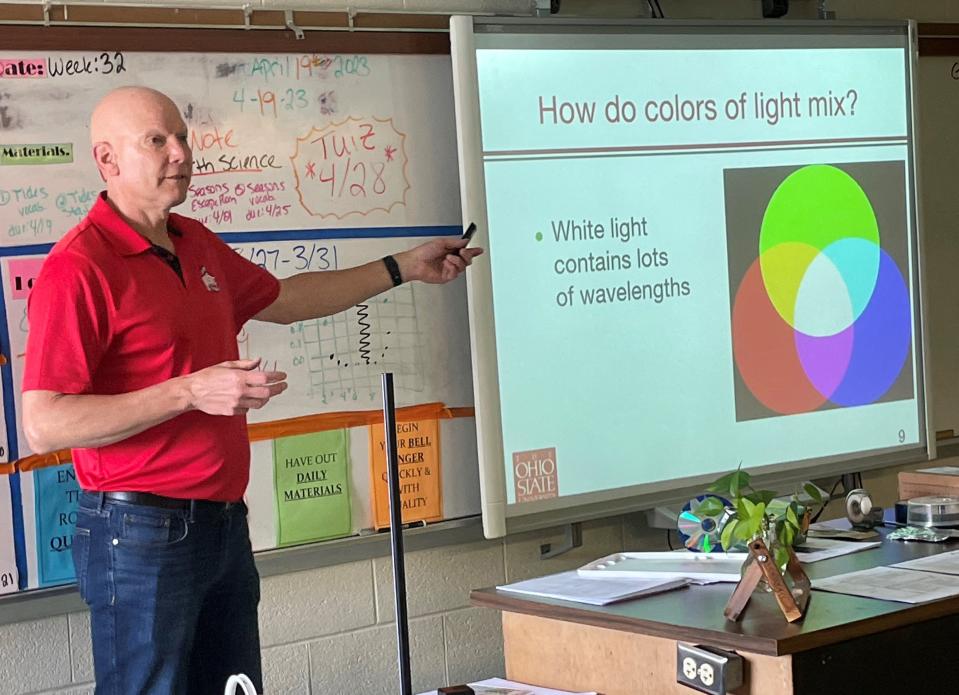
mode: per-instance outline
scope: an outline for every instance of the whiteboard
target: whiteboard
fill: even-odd
[[[96,103],[110,89],[130,83],[151,86],[167,93],[180,107],[189,128],[195,171],[189,199],[177,211],[200,219],[219,232],[448,225],[459,222],[449,59],[443,56],[347,56],[238,54],[76,53],[5,52],[0,59],[8,62],[37,61],[46,72],[44,77],[5,78],[2,121],[6,154],[0,176],[4,214],[0,246],[28,245],[55,241],[84,215],[101,184],[89,151],[88,117]],[[46,146],[29,170],[13,163],[30,159],[31,146]],[[66,70],[84,74],[56,74]]]
[[[430,237],[459,233],[460,215],[449,55],[417,55],[8,51],[0,52],[0,301],[0,337],[4,355],[5,423],[10,460],[30,456],[19,420],[23,359],[27,334],[26,299],[48,249],[85,215],[102,186],[90,154],[88,119],[97,101],[115,86],[141,84],[162,90],[178,104],[189,129],[195,169],[187,201],[174,211],[203,221],[237,252],[281,278],[305,271],[345,268],[409,248]],[[394,372],[397,407],[438,403],[449,408],[470,409],[473,403],[464,280],[446,286],[405,285],[332,317],[283,326],[250,322],[238,337],[241,357],[261,357],[269,368],[288,372],[290,389],[266,408],[249,414],[251,426],[288,419],[381,409],[380,372]],[[23,568],[30,587],[70,580],[45,555],[70,529],[41,529],[42,519],[63,519],[66,473],[24,473],[21,510],[28,567]],[[479,513],[475,436],[471,417],[461,415],[440,421],[445,518]],[[277,546],[271,441],[253,443],[251,484],[247,494],[254,545],[258,550]],[[371,526],[367,427],[348,427],[353,534]]]

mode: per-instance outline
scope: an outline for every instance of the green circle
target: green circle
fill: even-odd
[[[542,233],[541,232],[537,232],[535,236],[536,240],[538,241],[542,241],[543,237]]]
[[[878,270],[879,254],[879,232],[877,219],[867,195],[855,179],[840,168],[829,165],[809,165],[797,169],[781,182],[771,197],[763,217],[759,241],[759,258],[764,285],[771,302],[779,314],[790,326],[803,330],[794,324],[796,304],[800,289],[811,263],[824,251],[836,265],[853,303],[860,311],[872,293]],[[867,241],[871,252],[853,257],[837,251],[840,247],[833,245],[841,241],[849,248],[849,240]]]
[[[785,242],[800,242],[821,250],[840,239],[858,236],[879,246],[878,224],[871,203],[863,190],[851,176],[837,167],[828,165],[811,165],[800,168],[788,176],[775,191],[765,211],[760,234],[760,255],[772,247]]]

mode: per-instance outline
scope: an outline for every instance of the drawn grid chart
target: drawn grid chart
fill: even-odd
[[[325,403],[332,399],[357,400],[368,393],[373,397],[380,389],[379,376],[382,371],[394,372],[398,388],[416,392],[423,392],[422,337],[417,325],[416,312],[411,287],[399,287],[388,295],[374,299],[329,318],[303,322],[296,327],[302,341],[303,357],[310,376],[310,394]]]
[[[469,362],[468,329],[465,312],[465,280],[459,279],[450,285],[404,284],[327,318],[299,321],[287,326],[250,321],[238,337],[240,358],[261,359],[263,368],[287,372],[289,389],[266,408],[249,412],[248,420],[255,423],[307,415],[381,408],[380,374],[386,370],[394,374],[398,406],[439,401],[451,405],[472,404],[471,382],[459,376],[459,366]],[[379,263],[385,251],[396,254],[420,244],[422,237],[401,236],[409,232],[399,228],[383,238],[343,238],[331,236],[290,239],[268,238],[268,234],[246,234],[240,242],[227,233],[223,236],[235,251],[282,278],[308,270],[334,271],[371,262]]]

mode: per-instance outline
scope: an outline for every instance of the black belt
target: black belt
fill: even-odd
[[[96,495],[102,495],[103,501],[113,501],[174,510],[187,510],[199,508],[214,508],[225,509],[240,504],[239,502],[228,502],[204,500],[196,500],[175,498],[142,492],[113,492],[90,493]]]

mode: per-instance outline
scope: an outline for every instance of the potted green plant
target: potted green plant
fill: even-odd
[[[803,483],[800,490],[785,498],[770,490],[752,488],[750,474],[740,468],[720,477],[709,486],[708,490],[716,496],[707,498],[699,508],[700,513],[723,519],[720,536],[722,547],[727,551],[742,546],[760,536],[769,549],[780,572],[784,571],[788,558],[788,550],[803,538],[807,523],[804,518],[811,504],[819,505],[823,503],[822,492],[810,482]],[[730,502],[728,507],[720,497]],[[801,492],[808,498],[801,500]]]

